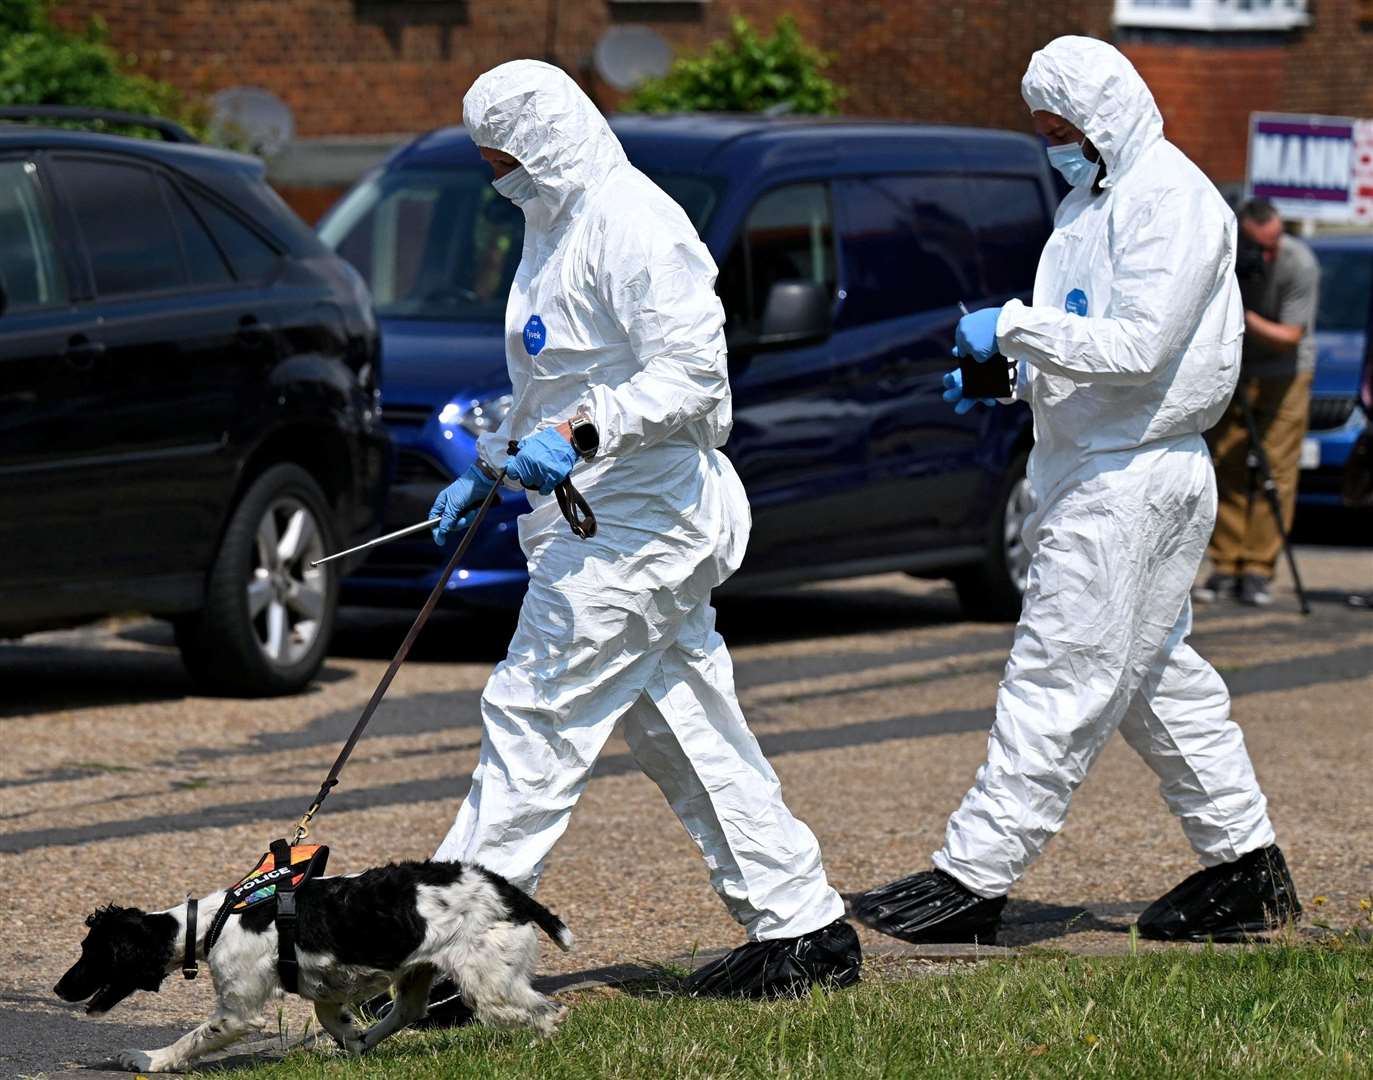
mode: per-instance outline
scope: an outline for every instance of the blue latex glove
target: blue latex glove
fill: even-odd
[[[1000,306],[978,310],[963,316],[957,325],[953,355],[957,357],[971,357],[978,362],[986,362],[997,350],[996,325],[1001,310]]]
[[[992,398],[971,399],[963,397],[963,383],[961,370],[956,369],[943,375],[943,382],[945,389],[942,395],[944,401],[954,404],[955,413],[961,415],[971,410],[977,402],[990,407],[998,404],[997,400]]]
[[[542,495],[549,495],[570,473],[577,460],[577,454],[571,443],[553,428],[547,428],[520,442],[516,455],[507,462],[507,475],[515,479],[525,487],[538,490]]]
[[[495,485],[493,481],[474,464],[457,480],[440,492],[429,512],[429,519],[439,515],[443,519],[432,531],[435,542],[441,546],[446,542],[449,533],[470,524],[471,516],[467,511],[480,504]]]

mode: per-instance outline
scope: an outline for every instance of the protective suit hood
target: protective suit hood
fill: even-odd
[[[1112,46],[1099,40],[1078,36],[1063,36],[1034,53],[1022,81],[1022,96],[1031,111],[1046,111],[1062,117],[1081,129],[1101,154],[1108,170],[1101,186],[1109,187],[1135,163],[1150,147],[1163,138],[1163,121],[1150,90],[1128,59]]]
[[[542,213],[549,226],[575,207],[587,190],[602,182],[615,167],[628,161],[622,147],[595,105],[565,72],[548,64],[530,59],[505,63],[481,75],[464,96],[463,121],[476,146],[497,149],[519,160],[535,184]]]

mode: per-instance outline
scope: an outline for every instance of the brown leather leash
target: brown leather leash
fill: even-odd
[[[412,646],[443,593],[452,574],[462,560],[488,511],[497,498],[501,485],[498,481],[486,495],[461,541],[436,583],[370,698],[359,719],[329,771],[314,800],[296,825],[291,845],[300,844],[310,833],[310,823],[331,791],[339,782],[339,775]],[[555,488],[558,503],[574,534],[584,539],[594,536],[597,528],[595,516],[586,500],[573,485],[569,476]],[[511,455],[517,452],[517,444],[512,440],[509,451]]]

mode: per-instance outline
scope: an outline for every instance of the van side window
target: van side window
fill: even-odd
[[[32,163],[14,160],[0,161],[0,285],[4,290],[4,308],[6,312],[39,309],[57,306],[66,301],[67,292],[47,214],[36,181],[36,168]]]
[[[970,176],[967,180],[967,192],[972,218],[977,227],[977,244],[981,257],[984,286],[988,295],[1032,292],[1041,252],[1051,232],[1052,225],[1039,182],[1030,177]]]
[[[978,294],[974,237],[963,198],[962,177],[899,175],[848,181],[840,185],[842,247],[846,295],[837,323],[840,327],[859,325],[954,305]]]
[[[805,183],[778,188],[762,196],[751,209],[742,232],[720,272],[717,289],[725,309],[729,333],[756,333],[773,284],[784,281],[805,281],[822,284],[832,296],[836,280],[835,251],[828,189],[824,183]]]

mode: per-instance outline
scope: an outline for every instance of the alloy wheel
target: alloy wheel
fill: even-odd
[[[248,611],[258,645],[267,662],[279,667],[289,667],[303,660],[319,636],[328,590],[328,568],[310,568],[310,563],[324,556],[320,524],[309,507],[296,497],[282,496],[271,503],[257,526],[253,559],[246,587]]]

